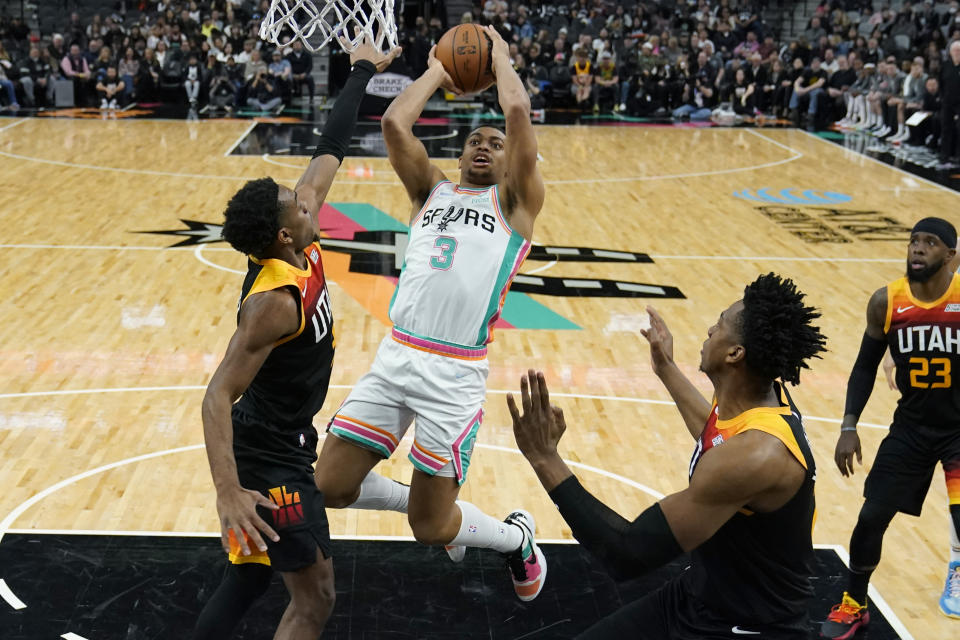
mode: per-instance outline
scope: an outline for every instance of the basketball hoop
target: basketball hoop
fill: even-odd
[[[394,0],[271,0],[271,5],[260,25],[259,34],[260,38],[284,48],[299,38],[308,50],[315,53],[336,37],[347,51],[354,51],[368,34],[378,49],[384,51],[384,40],[389,50],[397,46],[397,29],[394,17]]]

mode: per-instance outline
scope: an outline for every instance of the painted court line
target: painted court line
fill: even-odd
[[[125,387],[109,388],[41,391],[12,393],[0,393],[0,399],[7,399],[52,396],[89,395],[104,393],[150,392],[173,391],[199,391],[207,389],[205,385],[180,385],[174,386]],[[620,402],[669,406],[676,406],[673,401],[634,397],[554,392],[550,392],[552,397]],[[804,420],[834,424],[840,424],[841,420],[833,418],[804,415]],[[888,425],[864,422],[859,422],[857,426],[881,430],[888,430]],[[487,393],[493,395],[505,395],[518,392],[514,390],[488,389]],[[354,385],[345,385],[331,384],[328,388],[333,389],[351,390]]]
[[[258,123],[255,119],[250,124],[224,153],[223,156],[228,158],[236,148],[252,131],[256,127]]]
[[[0,132],[6,131],[22,124],[28,121],[28,119],[21,119],[10,124],[0,127]]]
[[[15,610],[26,608],[26,604],[21,601],[12,591],[7,584],[4,579],[0,578],[0,596]]]

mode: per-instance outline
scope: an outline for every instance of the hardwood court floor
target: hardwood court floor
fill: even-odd
[[[179,218],[218,223],[227,198],[247,179],[270,175],[292,187],[308,158],[228,155],[251,121],[94,121],[0,120],[0,223],[3,227],[0,294],[0,533],[10,529],[57,529],[216,532],[214,496],[202,447],[199,400],[233,329],[243,258],[218,244],[204,249],[166,249],[172,239],[130,232],[179,228]],[[955,216],[958,195],[796,130],[581,127],[539,127],[538,133],[548,196],[535,233],[538,243],[647,252],[654,264],[528,263],[523,271],[577,279],[599,278],[677,286],[687,298],[656,302],[676,336],[676,358],[706,393],[709,382],[695,369],[706,330],[754,277],[770,270],[792,277],[820,309],[830,349],[794,392],[819,464],[816,543],[847,545],[861,502],[862,484],[897,398],[879,377],[861,429],[865,458],[854,479],[843,479],[831,462],[847,377],[858,348],[869,294],[904,271],[906,228],[925,215]],[[590,489],[630,518],[659,495],[683,488],[693,443],[649,366],[647,345],[639,333],[647,301],[635,298],[531,296],[581,330],[499,330],[491,350],[487,416],[463,495],[494,515],[522,505],[533,512],[544,539],[571,536],[514,446],[503,391],[516,389],[526,367],[542,367],[570,423],[561,449]],[[891,526],[874,584],[915,638],[956,638],[960,627],[936,611],[949,545],[944,477],[938,468],[921,518],[898,517]],[[316,424],[322,424],[369,365],[385,331],[376,286],[347,271],[345,258],[326,253],[339,342],[332,389]],[[409,214],[406,196],[384,158],[348,158],[328,200],[335,203],[367,203],[404,222]],[[394,514],[331,512],[331,528],[335,534],[409,535],[404,519]],[[768,204],[732,195],[764,188],[796,198],[809,188],[841,205]],[[382,464],[382,472],[400,480],[411,474],[404,454]],[[437,161],[455,179],[456,160]]]

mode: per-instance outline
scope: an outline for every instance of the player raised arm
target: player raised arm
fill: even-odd
[[[545,192],[543,180],[538,167],[538,145],[533,125],[530,119],[530,100],[522,81],[514,69],[510,58],[508,45],[493,27],[487,26],[483,29],[492,40],[492,69],[496,80],[499,103],[504,114],[506,127],[505,151],[507,160],[505,183],[502,193],[506,212],[510,217],[510,224],[528,239],[532,238],[533,227],[536,217],[542,208]]]
[[[368,35],[350,55],[352,70],[328,117],[312,160],[295,187],[296,192],[309,211],[317,213],[325,200],[343,158],[347,154],[357,118],[359,106],[370,78],[376,73],[384,71],[400,53],[400,48],[396,48],[385,54],[377,49]]]
[[[877,368],[881,362],[887,349],[887,343],[885,337],[885,324],[887,305],[887,288],[881,288],[874,292],[868,304],[867,313],[867,326],[863,336],[859,352],[848,381],[844,414],[841,425],[841,432],[835,448],[835,462],[842,475],[846,476],[854,474],[853,459],[855,454],[858,463],[862,464],[861,444],[857,431],[857,422],[872,392],[876,376]]]
[[[258,505],[272,509],[278,508],[259,492],[245,489],[240,485],[233,449],[232,405],[247,388],[278,340],[297,331],[299,324],[298,301],[284,288],[255,294],[249,297],[242,306],[237,329],[229,342],[225,356],[208,385],[202,406],[202,416],[205,445],[217,496],[217,508],[221,526],[221,541],[225,550],[229,552],[228,534],[232,530],[245,555],[251,553],[243,533],[244,531],[262,552],[267,549],[260,532],[276,541],[278,537],[271,527],[255,513]]]
[[[773,510],[783,505],[803,485],[805,470],[777,438],[758,431],[750,431],[731,438],[723,446],[711,450],[702,457],[687,489],[670,495],[647,509],[631,522],[616,513],[583,488],[557,452],[557,445],[566,427],[561,410],[549,404],[549,394],[542,374],[531,370],[521,383],[522,415],[511,394],[507,397],[518,447],[531,465],[578,541],[606,564],[615,574],[625,577],[637,576],[663,565],[684,551],[690,551],[705,542],[740,509],[757,501]]]
[[[699,438],[709,417],[711,405],[680,370],[673,359],[673,337],[662,317],[651,305],[647,309],[650,319],[650,329],[641,329],[641,333],[650,344],[652,366],[655,373],[667,389],[675,403],[689,431],[695,439]]]
[[[462,93],[454,85],[451,78],[435,55],[435,45],[429,52],[427,70],[398,96],[391,103],[384,114],[381,123],[384,139],[387,149],[389,161],[403,184],[413,205],[414,211],[418,210],[429,196],[431,189],[445,177],[441,170],[430,162],[426,149],[420,140],[414,136],[412,129],[430,97],[441,87],[455,93]]]

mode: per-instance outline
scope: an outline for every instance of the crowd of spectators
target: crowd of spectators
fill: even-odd
[[[210,109],[229,111],[245,106],[265,111],[276,110],[307,90],[310,102],[314,100],[313,58],[298,41],[283,50],[269,46],[257,37],[260,18],[269,6],[268,0],[156,1],[140,0],[137,20],[125,20],[119,15],[95,15],[85,23],[75,11],[59,31],[44,36],[31,30],[18,18],[0,20],[0,103],[11,109],[52,106],[56,101],[57,86],[72,85],[72,103],[79,107],[121,108],[130,103],[182,102],[193,108],[208,105]]]
[[[896,143],[937,144],[945,162],[956,156],[960,110],[960,1],[938,1],[823,0],[803,24],[793,23],[793,2],[779,2],[775,13],[767,0],[575,0],[571,2],[482,0],[460,21],[492,24],[508,41],[514,64],[526,84],[534,108],[558,108],[704,121],[722,115],[791,118],[796,125],[815,129],[835,123],[868,132]],[[57,33],[38,35],[17,19],[0,19],[0,102],[10,107],[51,105],[58,80],[72,80],[74,100],[78,106],[120,107],[129,102],[180,101],[227,110],[245,106],[263,110],[275,110],[305,90],[313,100],[312,58],[298,42],[282,52],[257,38],[260,17],[268,10],[269,0],[139,0],[136,20],[113,15],[82,21],[75,12]],[[401,63],[414,78],[426,68],[428,52],[448,27],[442,15],[422,18],[407,10],[399,21],[399,40],[405,48]],[[917,127],[906,126],[916,111],[932,114]],[[443,3],[429,3],[434,14]],[[776,25],[764,20],[775,14]]]

